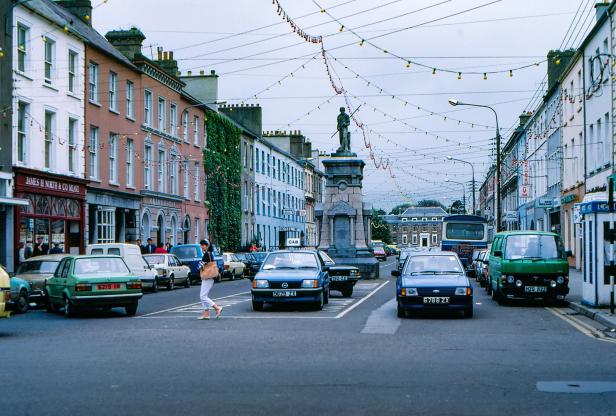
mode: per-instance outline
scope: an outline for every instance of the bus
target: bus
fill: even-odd
[[[441,249],[444,251],[451,251],[457,253],[464,266],[468,271],[472,266],[472,259],[473,251],[487,248],[488,242],[488,226],[487,221],[484,217],[472,215],[450,215],[443,218],[443,223]]]

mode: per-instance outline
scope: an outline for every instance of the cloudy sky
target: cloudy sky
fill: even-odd
[[[545,57],[549,50],[577,46],[595,19],[592,0],[531,1],[524,0],[277,0],[298,29],[312,36],[322,36],[322,45],[304,41],[278,13],[278,7],[270,0],[109,0],[105,3],[94,0],[93,24],[101,33],[120,28],[139,27],[146,35],[144,54],[153,56],[158,46],[174,52],[182,72],[214,69],[219,75],[219,99],[232,103],[259,103],[263,108],[263,130],[301,130],[313,143],[313,147],[329,153],[337,148],[336,119],[339,107],[346,105],[357,110],[357,124],[352,124],[352,148],[366,161],[364,195],[378,207],[389,208],[399,203],[432,198],[448,203],[462,194],[462,183],[471,180],[470,166],[445,160],[448,155],[473,162],[478,184],[493,161],[494,116],[489,110],[447,105],[448,98],[493,106],[498,112],[501,130],[505,141],[523,109],[530,109],[546,73]],[[322,56],[322,47],[326,52],[327,64]]]

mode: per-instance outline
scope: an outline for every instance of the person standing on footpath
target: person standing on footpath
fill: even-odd
[[[216,318],[220,317],[223,309],[224,308],[214,303],[209,297],[209,293],[214,283],[214,279],[202,279],[201,283],[200,298],[204,310],[201,316],[196,319],[203,320],[210,320],[209,309],[212,308],[216,311]],[[207,240],[201,240],[200,243],[203,253],[201,269],[208,263],[214,261],[212,252],[212,248]]]

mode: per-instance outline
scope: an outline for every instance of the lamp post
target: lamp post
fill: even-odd
[[[474,164],[470,162],[461,159],[455,158],[451,156],[447,156],[447,160],[455,161],[467,164],[471,166],[472,172],[472,213],[474,216],[475,212],[476,202],[475,192],[475,177]]]
[[[455,99],[449,99],[448,101],[450,105],[455,106],[463,105],[490,109],[494,113],[496,122],[496,193],[496,209],[495,222],[496,220],[495,228],[496,232],[499,232],[501,228],[501,202],[500,198],[501,192],[500,193],[501,181],[501,151],[500,153],[501,140],[498,119],[498,115],[494,108],[487,105],[468,103],[461,102]]]
[[[463,205],[464,213],[466,213],[466,202],[465,204],[466,198],[466,186],[463,182],[459,182],[448,179],[445,179],[445,182],[458,184],[462,186],[463,191],[463,195],[462,201]]]

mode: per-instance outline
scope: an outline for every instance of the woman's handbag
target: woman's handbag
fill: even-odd
[[[204,264],[202,268],[200,270],[200,276],[201,280],[205,280],[212,279],[218,277],[219,271],[218,272],[218,267],[215,261],[211,260],[209,262]]]

